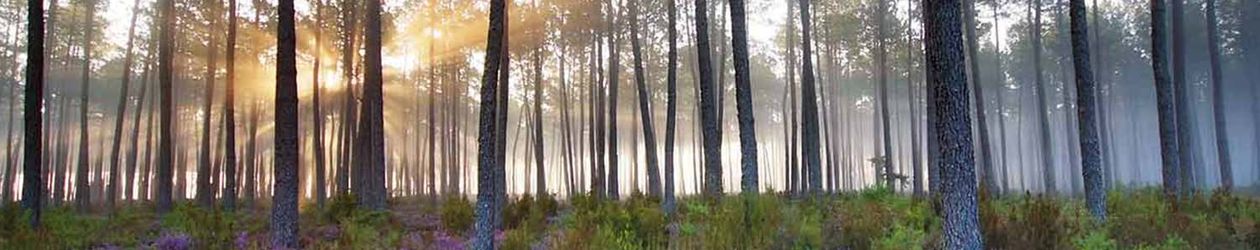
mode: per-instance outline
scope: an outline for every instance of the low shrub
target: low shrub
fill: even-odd
[[[468,233],[472,228],[474,221],[474,209],[471,202],[461,197],[455,196],[450,196],[443,201],[440,210],[442,224],[444,228],[450,232],[462,235]]]

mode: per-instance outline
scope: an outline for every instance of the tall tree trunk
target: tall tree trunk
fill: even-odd
[[[661,198],[661,188],[660,175],[656,147],[656,140],[653,119],[652,110],[650,106],[651,98],[648,94],[649,90],[647,89],[639,35],[639,14],[640,12],[637,0],[633,0],[629,2],[631,13],[629,17],[632,51],[634,59],[635,77],[639,102],[639,111],[644,139],[644,148],[646,155],[646,168],[648,191],[649,196]]]
[[[312,77],[313,90],[312,107],[312,113],[314,149],[315,164],[314,168],[315,180],[315,196],[317,207],[323,207],[327,196],[326,187],[326,181],[324,136],[323,119],[321,96],[323,91],[319,76],[321,72],[320,68],[321,62],[322,39],[323,13],[324,4],[322,0],[315,3],[316,20],[315,37],[315,54]]]
[[[541,54],[543,53],[541,48],[537,48],[533,51],[534,57],[534,87],[533,100],[534,120],[532,130],[533,140],[535,148],[534,152],[536,187],[535,196],[540,197],[546,193],[546,178],[544,158],[543,119],[542,119],[543,77],[542,65],[543,63]]]
[[[1218,24],[1216,0],[1206,0],[1206,18],[1208,37],[1212,87],[1215,132],[1218,162],[1220,177],[1220,186],[1227,191],[1233,187],[1233,181],[1232,160],[1230,154],[1226,117],[1223,75],[1220,56],[1221,58],[1220,38],[1218,34]]]
[[[1053,194],[1057,190],[1055,162],[1052,145],[1053,143],[1050,131],[1048,114],[1050,111],[1047,105],[1047,95],[1042,70],[1042,50],[1041,46],[1042,30],[1041,14],[1042,4],[1041,0],[1032,0],[1032,8],[1034,8],[1034,26],[1030,28],[1033,36],[1033,53],[1035,81],[1034,89],[1038,99],[1035,102],[1037,107],[1041,148],[1043,152],[1040,153],[1041,157],[1042,173],[1044,192]]]
[[[959,8],[963,7],[959,0],[924,1],[925,40],[928,64],[927,70],[929,88],[934,88],[936,115],[941,119],[930,125],[936,126],[938,140],[950,143],[942,145],[940,163],[942,178],[942,205],[944,221],[944,246],[948,249],[981,249],[985,245],[982,241],[979,224],[977,193],[975,178],[972,139],[970,126],[968,98],[964,60],[966,59],[963,49],[962,28]]]
[[[675,159],[675,147],[677,115],[677,67],[678,63],[677,46],[677,5],[676,0],[667,0],[668,7],[667,18],[668,25],[667,32],[668,46],[667,51],[666,106],[666,122],[664,176],[664,201],[662,205],[664,212],[668,215],[672,215],[676,206],[675,193],[675,177],[674,173]]]
[[[742,174],[741,183],[742,193],[749,194],[759,193],[758,159],[756,129],[753,111],[750,65],[747,37],[746,12],[743,0],[733,0],[728,3],[730,7],[732,24],[732,38],[736,86],[736,99],[741,155]]]
[[[296,58],[296,37],[294,23],[295,19],[293,0],[280,0],[278,6],[277,62],[276,75],[274,151],[275,164],[273,168],[274,181],[273,188],[271,224],[273,248],[299,248],[298,227],[298,216],[299,166],[300,158],[298,106]],[[368,28],[373,27],[372,6],[379,6],[379,3],[369,4]],[[373,32],[369,31],[368,40],[370,45]],[[372,74],[368,73],[369,79]]]
[[[28,0],[26,10],[27,14],[26,49],[25,82],[23,108],[23,127],[24,131],[23,140],[23,173],[23,196],[22,207],[30,214],[29,221],[32,228],[38,228],[40,224],[43,193],[43,185],[41,177],[41,160],[43,131],[42,126],[42,109],[44,97],[45,47],[45,34],[43,0]]]
[[[228,0],[228,28],[226,40],[225,63],[226,73],[224,113],[224,129],[226,150],[225,155],[225,176],[223,196],[223,205],[226,210],[231,211],[235,210],[237,201],[237,154],[235,110],[235,79],[236,75],[235,66],[236,39],[237,31],[236,0]]]
[[[154,149],[153,145],[156,137],[155,128],[157,124],[155,124],[154,116],[158,115],[160,107],[157,107],[160,95],[158,87],[158,85],[150,84],[146,84],[149,91],[149,98],[148,111],[146,117],[145,147],[144,162],[141,166],[140,183],[139,189],[144,201],[151,201],[156,193],[150,180],[156,176],[156,169],[153,156]]]
[[[1164,0],[1150,0],[1151,34],[1151,57],[1157,100],[1161,150],[1162,176],[1164,192],[1167,197],[1175,197],[1181,193],[1181,169],[1180,150],[1178,123],[1176,112],[1176,93],[1174,85],[1169,78],[1167,63],[1167,36],[1166,12]]]
[[[808,180],[808,190],[813,194],[818,194],[821,189],[821,162],[819,152],[819,122],[813,67],[810,58],[812,54],[811,49],[810,4],[809,0],[800,0],[802,43],[802,89],[803,131],[802,135],[804,139],[803,152]]]
[[[436,173],[436,150],[435,129],[436,125],[435,108],[435,90],[437,86],[436,70],[437,68],[435,50],[436,37],[430,36],[428,51],[429,70],[428,74],[427,123],[427,153],[428,157],[427,161],[428,173],[427,191],[430,196],[431,202],[436,203],[437,192],[436,185],[437,180]],[[435,25],[431,19],[431,25]]]
[[[1000,168],[1000,175],[996,176],[998,179],[996,185],[997,189],[991,190],[999,194],[1006,192],[1009,188],[1009,181],[1010,177],[1007,157],[1010,150],[1008,148],[1007,131],[1005,109],[1006,104],[1005,97],[1007,90],[1007,82],[1004,70],[1002,64],[1002,56],[1001,47],[1002,41],[999,32],[993,32],[995,40],[995,58],[994,58],[997,75],[998,89],[995,94],[998,113],[997,120],[998,124],[1000,148],[999,159],[997,164]],[[992,6],[994,15],[993,22],[995,27],[999,27],[999,22],[1000,14],[998,10],[1000,3],[995,2]]]
[[[984,87],[980,70],[978,51],[979,47],[978,36],[976,28],[977,24],[975,0],[965,0],[963,8],[964,31],[965,35],[971,83],[974,89],[972,94],[975,100],[977,131],[979,140],[978,145],[980,150],[979,159],[981,168],[980,179],[981,186],[991,192],[996,190],[996,185],[992,152],[987,116]]]
[[[208,209],[214,204],[215,188],[211,187],[213,171],[212,166],[211,146],[212,136],[212,125],[213,115],[212,108],[214,100],[215,79],[216,67],[216,56],[219,52],[217,48],[216,37],[215,32],[209,32],[209,40],[207,41],[206,60],[206,66],[202,113],[205,115],[202,119],[200,146],[198,153],[197,178],[196,182],[197,188],[196,198],[199,205],[204,208]],[[207,29],[217,29],[217,18],[207,18],[210,19]],[[213,13],[215,7],[211,7],[206,11]]]
[[[359,175],[364,179],[354,186],[361,205],[373,210],[386,210],[386,200],[387,196],[385,172],[385,143],[383,139],[383,94],[382,89],[383,77],[381,69],[381,3],[376,1],[366,3],[365,24],[367,30],[365,38],[364,73],[362,108],[362,115],[359,121],[355,160],[359,171],[364,171]]]
[[[695,0],[695,22],[697,37],[697,63],[699,68],[700,110],[702,127],[704,167],[704,195],[713,199],[722,194],[722,169],[720,155],[721,138],[720,133],[720,121],[717,116],[717,103],[712,68],[712,60],[710,54],[709,30],[706,10],[707,0]]]
[[[110,168],[110,174],[106,194],[106,207],[111,209],[114,207],[114,203],[118,198],[119,185],[122,181],[119,167],[120,163],[120,146],[123,133],[122,131],[126,108],[128,101],[128,92],[130,85],[134,43],[134,37],[136,20],[139,15],[139,1],[133,2],[132,15],[128,31],[127,42],[126,48],[124,54],[124,63],[122,72],[119,103],[115,117],[115,124],[113,132],[113,140],[111,148],[111,154],[109,162]]]
[[[253,206],[258,195],[259,191],[259,178],[263,177],[258,175],[260,166],[260,160],[257,153],[258,149],[258,144],[257,140],[258,134],[258,119],[261,112],[258,100],[250,100],[249,118],[247,135],[248,134],[246,149],[245,162],[247,163],[244,178],[243,196],[246,200],[246,206]]]
[[[1190,87],[1186,79],[1186,63],[1184,23],[1184,0],[1169,0],[1171,9],[1172,55],[1172,67],[1171,72],[1175,95],[1175,108],[1177,123],[1179,150],[1179,163],[1181,194],[1187,196],[1197,188],[1195,181],[1197,177],[1194,170],[1199,166],[1194,166],[1195,148],[1194,139],[1192,135],[1195,122],[1192,113],[1192,100],[1189,95]]]
[[[608,166],[606,175],[608,196],[611,199],[616,200],[619,198],[618,139],[617,127],[619,122],[617,115],[617,102],[618,100],[617,93],[619,82],[620,67],[617,34],[618,32],[616,15],[615,14],[610,18],[608,30],[609,42],[609,80],[607,88],[609,89],[608,102],[608,116],[607,120],[608,124],[607,145]]]
[[[1073,54],[1079,116],[1078,120],[1080,128],[1081,146],[1083,157],[1081,162],[1087,206],[1094,217],[1098,222],[1106,221],[1106,191],[1102,174],[1102,158],[1100,150],[1097,122],[1096,88],[1090,63],[1087,20],[1084,0],[1071,0],[1070,5],[1072,48]]]
[[[491,0],[490,5],[490,15],[486,54],[481,83],[478,136],[478,187],[475,231],[472,244],[474,249],[494,249],[493,235],[495,230],[494,214],[499,212],[495,204],[498,194],[497,179],[496,175],[503,175],[502,161],[498,161],[498,144],[499,138],[497,127],[499,106],[498,83],[500,71],[501,61],[506,54],[502,50],[506,19],[506,0]]]
[[[81,93],[79,105],[80,109],[79,130],[79,145],[76,176],[76,206],[79,211],[87,211],[90,207],[91,195],[88,176],[89,172],[90,157],[89,120],[88,112],[89,100],[92,51],[93,32],[95,20],[95,1],[90,0],[85,3],[87,9],[87,13],[84,22],[85,26],[83,30],[83,34],[82,45],[83,53],[80,91]]]

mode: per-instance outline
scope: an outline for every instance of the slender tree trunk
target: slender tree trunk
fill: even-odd
[[[981,186],[991,192],[996,190],[995,174],[990,141],[989,127],[988,126],[984,87],[980,70],[978,51],[979,47],[978,36],[976,28],[977,24],[975,0],[965,0],[963,8],[964,12],[963,16],[964,28],[968,58],[970,79],[974,90],[972,94],[975,99],[977,130],[979,141],[978,146],[981,151],[979,155],[981,168],[980,175]]]
[[[196,196],[197,202],[201,207],[209,209],[214,204],[215,188],[211,186],[213,173],[211,156],[212,126],[213,114],[212,109],[214,98],[214,90],[216,67],[216,57],[219,52],[217,48],[216,32],[210,32],[209,36],[210,38],[207,42],[209,48],[206,52],[206,69],[202,112],[204,116],[202,120],[200,145],[197,169],[197,191]],[[217,29],[217,18],[207,18],[210,19],[207,29]],[[215,12],[213,9],[207,12]]]
[[[1208,37],[1211,74],[1215,131],[1218,162],[1220,174],[1220,184],[1223,189],[1230,190],[1233,186],[1233,175],[1228,136],[1226,117],[1226,113],[1223,75],[1221,63],[1221,51],[1217,25],[1218,21],[1217,16],[1216,0],[1205,0],[1206,4],[1206,18]]]
[[[312,113],[314,149],[315,199],[318,207],[323,207],[327,196],[326,187],[325,155],[323,118],[321,96],[323,91],[319,76],[321,72],[320,68],[321,64],[321,57],[318,51],[322,51],[322,41],[323,13],[324,4],[322,0],[315,2],[316,21],[315,36],[315,54],[312,78],[313,89],[312,108]]]
[[[172,114],[174,107],[172,90],[173,86],[174,28],[174,0],[160,0],[159,4],[161,18],[163,21],[159,23],[161,30],[159,49],[159,82],[161,99],[159,142],[159,153],[156,174],[156,209],[159,214],[164,214],[172,209],[172,187],[173,176],[172,169],[175,163],[172,149],[174,136]]]
[[[90,160],[89,161],[90,153],[89,124],[88,113],[90,86],[89,82],[91,73],[92,47],[95,11],[96,7],[94,1],[90,0],[85,3],[87,8],[83,40],[83,60],[80,91],[81,93],[79,105],[80,109],[79,146],[76,179],[76,206],[79,211],[86,211],[90,208],[91,194],[88,177]]]
[[[607,88],[609,89],[608,104],[608,120],[607,148],[608,164],[607,173],[605,177],[607,180],[608,198],[615,200],[619,199],[619,179],[618,158],[619,154],[618,149],[618,133],[617,100],[618,102],[617,92],[619,85],[620,64],[619,61],[620,58],[618,48],[619,46],[616,14],[610,17],[609,28],[609,82]]]
[[[235,80],[236,74],[235,67],[236,37],[237,31],[236,0],[228,0],[228,26],[225,57],[226,79],[224,111],[224,128],[226,150],[225,155],[225,182],[223,194],[223,205],[226,210],[233,211],[237,205],[237,154],[235,110]]]
[[[1106,221],[1106,192],[1102,172],[1102,157],[1100,153],[1099,137],[1096,119],[1097,109],[1095,96],[1097,92],[1090,63],[1087,20],[1084,0],[1070,0],[1071,32],[1077,96],[1077,105],[1079,109],[1079,117],[1078,121],[1081,128],[1081,148],[1083,156],[1081,163],[1088,208],[1091,213],[1098,222]]]
[[[819,152],[819,122],[813,67],[810,58],[812,54],[811,49],[810,4],[809,0],[800,0],[802,40],[802,86],[803,134],[804,141],[803,146],[803,153],[808,179],[808,191],[813,194],[819,194],[821,190],[821,164]]]
[[[742,192],[746,194],[754,194],[759,192],[758,153],[756,129],[753,111],[750,65],[747,37],[746,13],[743,0],[733,0],[728,3],[730,7],[732,24],[732,38],[736,86],[736,101],[740,143],[742,172],[741,187]]]
[[[639,11],[638,1],[630,1],[630,9],[631,13],[629,17],[631,41],[634,59],[635,77],[636,86],[639,102],[639,111],[644,139],[644,147],[646,155],[646,168],[648,191],[648,195],[652,197],[661,197],[661,192],[660,174],[657,157],[655,131],[653,126],[652,111],[650,106],[651,98],[648,94],[649,90],[647,89],[639,35]]]
[[[533,51],[534,57],[534,89],[533,98],[534,120],[532,128],[533,140],[535,148],[534,152],[536,185],[535,196],[540,197],[546,193],[546,180],[544,150],[542,107],[543,72],[542,69],[542,48],[537,48]]]
[[[23,159],[23,208],[30,215],[29,222],[32,228],[38,228],[40,224],[43,193],[43,185],[40,174],[42,165],[41,160],[43,131],[42,126],[42,109],[44,97],[45,47],[45,34],[43,0],[28,0],[26,11],[27,16],[26,47],[25,83],[23,109],[24,146]]]
[[[1042,152],[1040,154],[1042,157],[1041,161],[1044,192],[1054,194],[1057,190],[1055,162],[1052,145],[1053,143],[1050,131],[1048,114],[1050,111],[1047,105],[1047,95],[1042,70],[1042,52],[1041,45],[1042,31],[1041,12],[1042,4],[1041,0],[1033,0],[1032,6],[1034,9],[1034,25],[1031,29],[1033,40],[1033,53],[1035,80],[1034,86],[1037,97],[1036,103],[1038,115],[1038,121],[1041,126],[1039,131]]]
[[[1156,90],[1156,97],[1158,109],[1163,185],[1165,195],[1170,198],[1175,197],[1181,193],[1181,168],[1180,151],[1178,123],[1176,112],[1176,93],[1174,85],[1169,76],[1167,64],[1167,30],[1165,4],[1163,0],[1150,0],[1151,34],[1151,58]]]
[[[502,50],[506,19],[506,0],[491,0],[490,5],[490,16],[485,63],[482,79],[480,104],[478,138],[478,188],[475,231],[473,241],[473,249],[494,249],[494,243],[493,236],[495,229],[494,213],[498,212],[495,205],[498,194],[496,175],[503,175],[502,161],[498,161],[497,128],[499,104],[498,90],[498,73],[502,73],[499,68],[501,61],[505,54]]]
[[[1009,181],[1010,177],[1009,170],[1009,166],[1007,158],[1009,150],[1007,137],[1006,114],[1006,105],[1005,97],[1007,90],[1007,81],[1004,69],[1002,65],[1002,54],[1001,47],[1002,41],[998,32],[993,32],[995,40],[995,65],[998,78],[998,89],[996,93],[997,117],[1000,147],[999,159],[997,164],[1000,168],[1000,174],[996,183],[997,189],[992,190],[999,194],[1006,192],[1009,188]],[[999,26],[1000,13],[997,11],[1000,4],[995,2],[992,6],[994,15],[993,22],[995,27]]]
[[[700,107],[704,155],[704,195],[713,199],[722,194],[722,169],[720,155],[720,146],[721,142],[720,127],[717,111],[718,107],[712,68],[712,61],[710,54],[709,30],[706,10],[707,0],[695,0],[695,23],[697,35],[697,47],[700,81],[698,82],[700,94]]]
[[[1195,146],[1193,136],[1195,124],[1192,114],[1192,101],[1189,95],[1190,87],[1186,79],[1186,63],[1184,23],[1184,0],[1169,0],[1171,11],[1172,66],[1171,72],[1175,95],[1174,103],[1177,123],[1179,150],[1180,191],[1183,196],[1187,196],[1197,188],[1195,172],[1194,157]]]
[[[965,72],[961,19],[959,9],[963,7],[959,0],[924,1],[925,40],[928,64],[927,70],[929,88],[933,88],[934,101],[937,107],[935,111],[940,120],[931,125],[936,126],[938,140],[949,143],[942,146],[941,154],[942,194],[942,205],[944,221],[944,246],[948,249],[980,249],[984,247],[980,232],[973,155],[971,139],[967,85],[967,76]]]
[[[115,119],[115,123],[109,163],[110,167],[110,174],[105,202],[107,208],[112,209],[116,200],[118,199],[119,183],[121,183],[121,176],[119,167],[120,147],[122,136],[123,122],[125,118],[125,113],[128,100],[128,92],[130,85],[134,42],[135,24],[139,14],[139,1],[135,1],[133,5],[132,17],[129,25],[126,48],[124,54],[124,62],[122,75],[121,79],[122,83],[120,90],[121,93]]]
[[[675,159],[675,144],[677,116],[677,67],[678,63],[677,46],[677,5],[676,0],[670,0],[666,2],[668,6],[667,19],[668,25],[667,32],[668,46],[667,51],[666,106],[666,122],[664,176],[664,196],[663,209],[667,215],[672,215],[676,206],[675,193],[675,177],[674,173]]]

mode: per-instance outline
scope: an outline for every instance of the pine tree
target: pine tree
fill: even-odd
[[[506,19],[506,0],[491,0],[490,4],[489,27],[484,71],[482,75],[481,84],[478,135],[478,191],[476,203],[476,219],[474,235],[472,245],[473,249],[494,249],[495,214],[499,212],[496,206],[498,196],[497,179],[496,175],[503,175],[501,164],[498,160],[499,148],[496,144],[499,140],[498,130],[496,125],[499,108],[498,83],[501,66],[506,67],[500,63],[505,54],[502,50]]]
[[[977,191],[975,180],[973,148],[969,114],[970,110],[964,61],[966,60],[963,43],[960,10],[963,6],[959,0],[924,1],[923,9],[927,67],[928,88],[933,89],[935,112],[938,119],[931,125],[936,127],[938,141],[947,142],[941,145],[940,159],[941,187],[944,233],[944,249],[981,249],[985,247],[980,234]]]
[[[1077,105],[1079,110],[1080,146],[1083,156],[1081,164],[1086,195],[1086,203],[1091,213],[1098,222],[1106,221],[1106,190],[1104,184],[1102,169],[1102,156],[1100,152],[1098,129],[1096,120],[1097,116],[1096,86],[1091,66],[1085,5],[1084,0],[1071,0],[1070,4],[1072,51],[1074,64],[1077,95]]]
[[[42,175],[33,173],[43,173],[42,168],[41,155],[43,151],[42,109],[44,98],[45,46],[44,5],[42,0],[27,0],[26,56],[23,110],[23,160],[23,188],[22,205],[29,215],[29,223],[32,228],[39,228],[43,205],[42,200],[44,196]]]
[[[297,91],[296,48],[295,17],[292,0],[280,0],[278,7],[277,61],[275,103],[275,139],[274,152],[275,164],[273,168],[274,187],[272,201],[271,227],[273,248],[287,248],[294,249],[299,247],[298,229],[299,155],[298,95]]]

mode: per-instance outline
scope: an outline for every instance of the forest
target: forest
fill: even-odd
[[[0,0],[0,249],[1074,249],[1260,249],[1260,27],[1260,0],[220,0]]]

